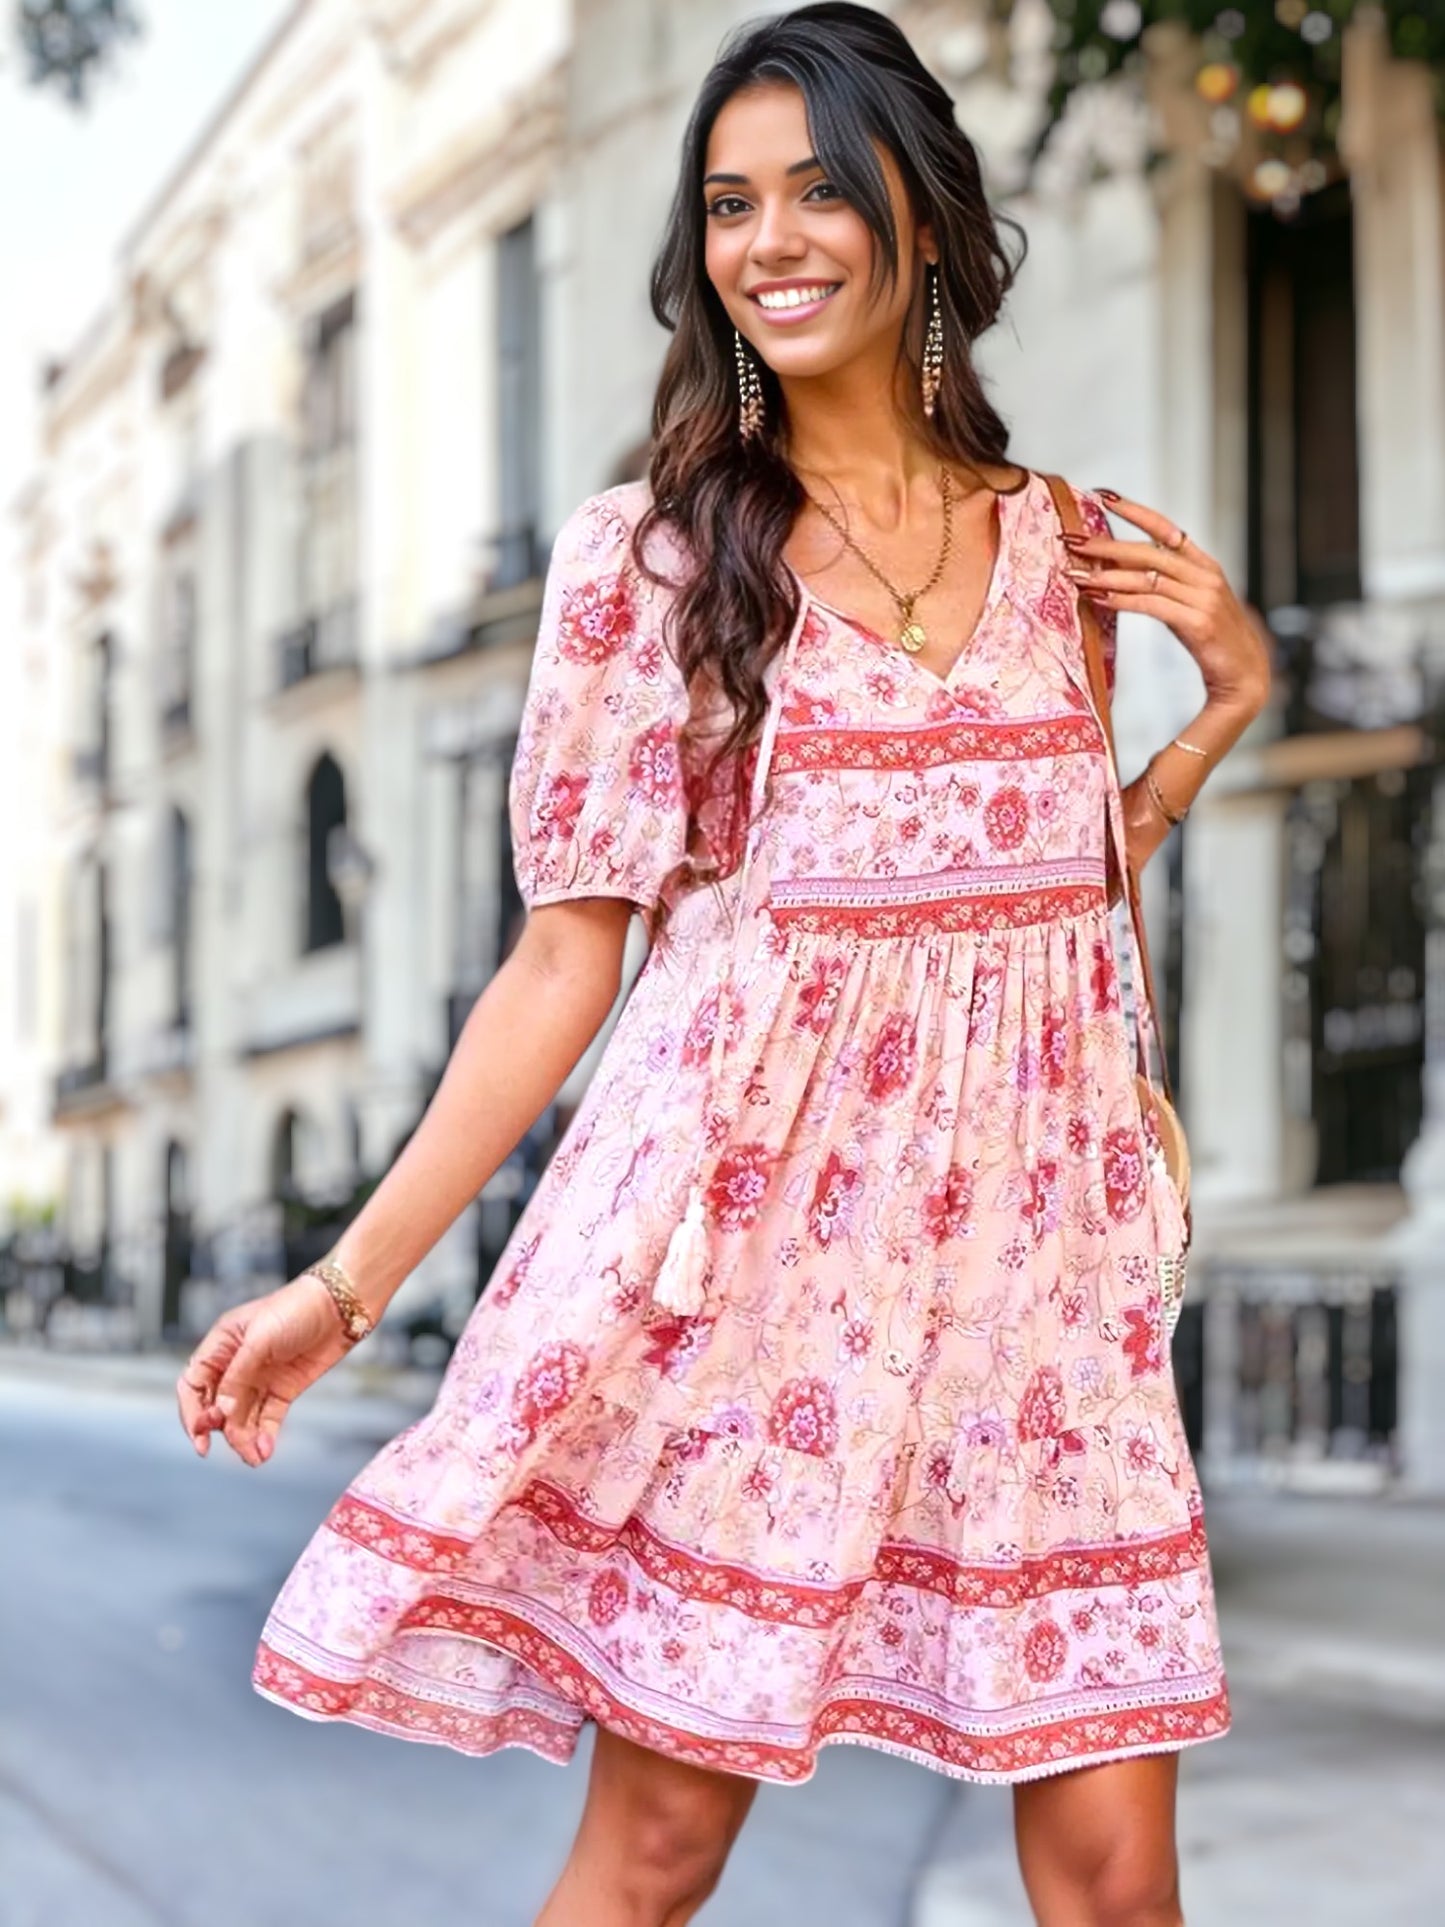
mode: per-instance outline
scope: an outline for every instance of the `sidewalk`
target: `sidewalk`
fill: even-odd
[[[1445,1512],[1439,1503],[1217,1492],[1205,1503],[1235,1724],[1227,1737],[1186,1751],[1181,1761],[1179,1825],[1185,1911],[1190,1927],[1267,1927],[1306,1921],[1313,1927],[1435,1927],[1445,1914]],[[1009,1789],[962,1786],[917,1893],[911,1927],[1032,1927],[1014,1858]]]

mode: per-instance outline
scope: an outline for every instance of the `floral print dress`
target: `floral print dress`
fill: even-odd
[[[432,1410],[376,1454],[316,1531],[269,1613],[255,1667],[258,1689],[297,1711],[482,1754],[513,1743],[565,1760],[587,1718],[675,1759],[768,1780],[805,1780],[827,1741],[876,1745],[970,1781],[1011,1782],[1221,1736],[1230,1725],[1198,1481],[1183,1433],[1163,1321],[1156,1258],[1179,1242],[1178,1200],[1141,1120],[1106,893],[1106,838],[1120,804],[1085,681],[1076,605],[1047,483],[1036,474],[998,502],[998,559],[978,628],[944,678],[805,591],[788,651],[768,667],[778,726],[743,895],[743,828],[725,774],[708,786],[662,622],[669,590],[636,568],[629,547],[647,487],[630,483],[587,500],[555,547],[510,794],[517,874],[529,904],[610,895],[667,913],[580,1106],[457,1345]],[[704,1171],[709,1257],[700,1308],[680,1316],[653,1293],[697,1170]]]

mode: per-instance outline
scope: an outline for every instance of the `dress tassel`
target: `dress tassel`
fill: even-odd
[[[681,1317],[695,1316],[704,1306],[704,1280],[707,1263],[707,1228],[704,1193],[701,1187],[694,1185],[683,1217],[673,1231],[653,1289],[653,1301],[663,1309]]]

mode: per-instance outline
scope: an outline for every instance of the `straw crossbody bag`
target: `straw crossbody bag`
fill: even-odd
[[[1138,879],[1117,830],[1112,804],[1108,816],[1116,868],[1127,901],[1133,941],[1136,1063],[1135,1083],[1142,1117],[1151,1128],[1179,1202],[1182,1234],[1178,1249],[1159,1252],[1162,1305],[1167,1332],[1172,1336],[1182,1308],[1190,1231],[1190,1158],[1186,1135],[1174,1105]],[[1103,638],[1097,609],[1081,595],[1078,604],[1083,656],[1090,697],[1103,734],[1113,787],[1119,786]],[[1067,483],[1058,475],[1045,475],[1063,528],[1069,532],[1086,532],[1076,497]],[[1151,1076],[1149,1042],[1153,1037],[1159,1065],[1158,1082]]]

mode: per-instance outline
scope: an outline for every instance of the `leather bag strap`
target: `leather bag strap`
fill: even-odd
[[[1124,847],[1117,854],[1129,911],[1135,952],[1151,1030],[1156,1043],[1160,1081],[1165,1097],[1172,1103],[1172,1090],[1138,876]],[[1103,734],[1115,786],[1119,787],[1118,772],[1102,629],[1097,608],[1082,594],[1077,600],[1084,664],[1089,690]],[[1060,475],[1043,474],[1065,532],[1086,533],[1085,526],[1074,491]],[[1135,1023],[1140,1069],[1149,1076],[1148,1050],[1142,1027]]]

